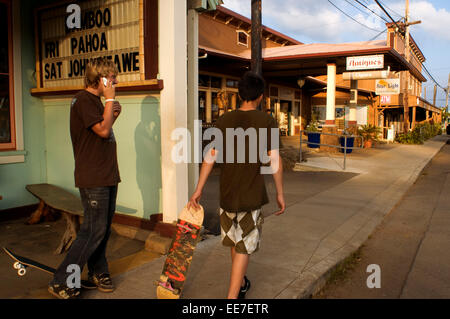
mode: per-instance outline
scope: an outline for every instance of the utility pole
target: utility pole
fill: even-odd
[[[436,106],[436,100],[437,90],[437,86],[435,83],[434,87],[433,98],[433,106]]]
[[[409,82],[410,70],[404,72],[404,92],[403,96],[404,114],[404,131],[406,134],[409,130]],[[409,0],[406,0],[405,9],[405,57],[407,62],[409,62],[409,44],[410,38],[408,21],[409,23]]]
[[[404,130],[406,134],[409,130],[409,125],[410,127],[409,120],[409,82],[410,72],[409,70],[404,73],[404,78],[403,82],[404,86],[403,96],[404,114]],[[410,56],[410,39],[409,26],[421,23],[420,21],[409,22],[409,0],[406,0],[405,7],[405,59],[409,64]]]
[[[450,87],[450,72],[449,74],[448,85],[446,91],[445,90],[446,94],[446,98],[445,115],[449,114],[448,113],[448,103]],[[446,118],[445,124],[445,128],[447,127],[448,123],[448,119]]]
[[[252,9],[251,16],[252,23],[251,30],[251,68],[252,72],[256,73],[262,76],[262,45],[261,41],[262,31],[262,17],[261,0],[251,0],[251,11]]]
[[[450,86],[450,72],[449,74],[448,85],[446,91],[446,106],[445,111],[448,112],[448,101]]]

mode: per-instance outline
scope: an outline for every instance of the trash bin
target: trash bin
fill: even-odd
[[[312,132],[307,132],[308,142],[320,144],[320,133]],[[310,148],[319,148],[320,146],[321,145],[317,145],[308,143],[307,146]]]
[[[446,134],[449,135],[450,135],[450,124],[448,124],[446,128]]]
[[[347,137],[347,147],[353,147],[354,145],[354,137]],[[342,147],[345,147],[345,137],[340,137],[340,143]],[[353,150],[348,148],[346,153],[348,154],[352,153]],[[341,148],[340,151],[342,153],[344,153],[344,148]]]

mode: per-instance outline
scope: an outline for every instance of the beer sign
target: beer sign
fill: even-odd
[[[376,91],[376,95],[396,95],[400,93],[400,79],[378,79],[380,80],[376,80],[375,87]]]

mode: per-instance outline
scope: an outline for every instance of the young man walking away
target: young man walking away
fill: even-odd
[[[105,59],[95,59],[89,63],[86,69],[85,81],[86,89],[76,94],[72,101],[70,115],[70,129],[75,161],[75,186],[79,188],[84,211],[84,221],[76,238],[62,263],[56,271],[53,279],[49,285],[49,292],[60,299],[69,299],[77,297],[80,293],[80,289],[68,287],[67,278],[71,273],[66,272],[69,265],[78,265],[81,269],[87,262],[89,273],[89,279],[93,289],[97,288],[104,292],[112,292],[114,288],[109,274],[108,265],[105,254],[108,240],[111,232],[110,228],[116,205],[117,186],[120,181],[117,159],[116,143],[112,127],[121,111],[121,106],[115,99],[115,86],[118,82],[116,78],[118,70],[112,61]],[[102,103],[101,96],[106,98],[105,107]]]
[[[220,216],[222,244],[231,247],[232,268],[228,294],[228,299],[243,298],[250,287],[250,281],[245,277],[250,255],[258,250],[263,220],[261,213],[261,207],[269,202],[264,181],[264,177],[261,173],[263,169],[271,169],[276,187],[279,210],[275,214],[280,215],[285,211],[285,205],[282,182],[282,162],[279,155],[278,144],[279,140],[277,124],[273,117],[257,109],[263,98],[265,83],[263,78],[248,71],[239,82],[239,95],[243,104],[239,109],[225,114],[217,120],[216,127],[222,132],[223,140],[223,145],[215,145],[208,153],[203,162],[197,187],[188,204],[189,206],[198,207],[198,203],[201,197],[203,188],[215,162],[223,160],[221,167],[220,184]],[[270,167],[262,167],[261,154],[270,159]],[[244,135],[239,142],[235,143],[235,135]],[[266,132],[266,143],[260,142],[265,139],[260,132]],[[273,131],[275,139],[275,143],[271,141]]]

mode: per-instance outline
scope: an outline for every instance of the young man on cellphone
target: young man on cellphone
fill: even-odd
[[[196,189],[189,201],[188,206],[197,208],[201,197],[203,188],[216,160],[222,155],[223,162],[221,166],[220,185],[220,217],[222,244],[231,248],[232,267],[227,299],[243,299],[250,286],[250,282],[245,275],[247,270],[250,255],[258,250],[263,220],[261,213],[261,207],[269,202],[262,173],[262,161],[252,161],[252,145],[246,141],[243,146],[233,143],[233,147],[227,144],[234,140],[234,136],[226,136],[232,132],[254,130],[257,135],[257,144],[265,151],[270,159],[270,167],[276,186],[279,210],[274,214],[279,215],[284,214],[285,206],[282,177],[283,172],[278,147],[278,128],[276,122],[272,116],[257,109],[263,98],[265,83],[262,77],[254,73],[247,72],[239,82],[239,93],[242,103],[239,109],[222,115],[216,122],[216,126],[222,133],[224,144],[221,148],[216,146],[207,153],[201,169],[199,179]],[[261,146],[261,135],[263,131],[267,132],[267,145]],[[272,143],[272,128],[276,133],[276,143]],[[244,156],[244,162],[235,159]],[[232,152],[234,147],[234,156],[226,153]],[[257,155],[261,154],[260,148]]]
[[[63,261],[56,271],[48,289],[51,294],[62,299],[70,299],[79,296],[81,289],[68,287],[67,280],[68,276],[67,267],[72,264],[78,265],[82,269],[87,262],[89,273],[89,281],[91,286],[86,288],[98,289],[103,292],[113,292],[114,288],[109,274],[108,265],[105,254],[108,240],[111,232],[110,228],[116,205],[117,186],[120,181],[117,158],[116,143],[112,127],[121,112],[121,104],[115,100],[115,86],[118,82],[117,78],[118,70],[113,62],[102,57],[91,61],[86,68],[85,83],[86,89],[77,93],[71,102],[70,121],[70,132],[72,141],[75,163],[75,186],[79,188],[84,211],[84,220],[75,240]],[[106,97],[105,106],[101,100],[101,96]]]

